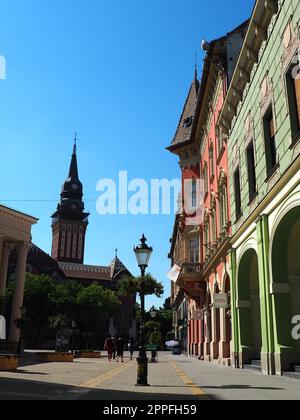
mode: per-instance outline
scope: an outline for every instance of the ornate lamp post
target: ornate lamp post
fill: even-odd
[[[140,349],[139,356],[137,360],[138,364],[138,373],[137,386],[148,386],[148,360],[146,351],[145,340],[145,295],[141,290],[141,324],[140,328],[141,344]],[[137,260],[138,265],[141,271],[141,276],[144,277],[145,276],[146,268],[148,267],[150,259],[153,249],[146,244],[147,240],[144,234],[139,242],[141,242],[139,246],[134,248],[134,250]]]

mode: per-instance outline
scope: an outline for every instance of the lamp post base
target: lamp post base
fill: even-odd
[[[146,387],[150,386],[148,383],[148,358],[146,357],[140,357],[137,359],[138,367],[138,377],[136,386],[141,386]]]

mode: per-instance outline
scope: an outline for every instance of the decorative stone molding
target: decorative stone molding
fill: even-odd
[[[272,176],[268,179],[267,184],[267,191],[269,192],[276,184],[279,181],[280,177],[280,173],[279,166]]]
[[[297,50],[300,46],[300,37],[299,22],[296,25],[294,29],[292,22],[292,17],[291,17],[287,26],[286,27],[284,32],[282,36],[282,42],[283,52],[281,58],[281,67],[283,74],[290,65],[293,58]]]
[[[237,299],[236,304],[237,309],[250,309],[251,307],[251,302],[249,301],[238,300]]]
[[[221,168],[218,182],[218,186],[219,192],[223,191],[223,188],[226,187],[227,187],[227,175],[223,168]]]
[[[233,171],[237,170],[236,169],[239,165],[240,158],[239,155],[238,141],[237,140],[233,147]]]
[[[276,126],[276,115],[274,107],[274,94],[273,85],[272,81],[269,76],[269,73],[267,72],[261,84],[261,98],[260,103],[261,115],[262,119],[265,115],[269,107],[272,105],[274,118],[275,132],[277,131]]]
[[[271,295],[280,294],[289,294],[290,292],[290,285],[287,283],[272,283],[270,286],[270,293]]]
[[[255,135],[254,124],[253,119],[251,115],[251,113],[250,111],[245,121],[245,137],[244,141],[245,149],[247,149],[252,140],[254,144]],[[254,152],[255,157],[256,159],[256,155]],[[254,151],[255,153],[255,148],[254,146]]]

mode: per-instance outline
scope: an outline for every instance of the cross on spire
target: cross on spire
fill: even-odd
[[[73,151],[75,155],[77,151],[77,132],[75,132],[74,143]]]

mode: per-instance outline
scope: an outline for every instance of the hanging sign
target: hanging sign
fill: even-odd
[[[214,309],[227,309],[229,305],[228,304],[228,295],[225,293],[215,293],[213,297],[213,305]]]

